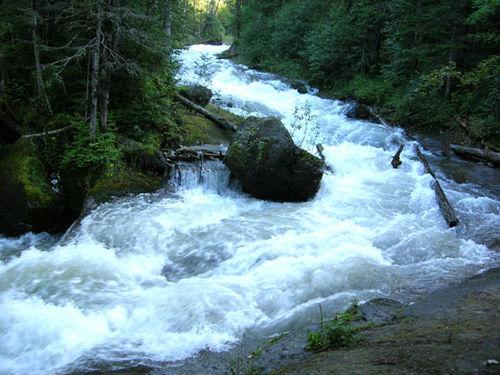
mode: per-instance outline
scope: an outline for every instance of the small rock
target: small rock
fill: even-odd
[[[309,90],[309,86],[307,82],[302,80],[294,80],[290,82],[290,86],[294,89],[297,90],[300,94],[304,94],[308,93]]]

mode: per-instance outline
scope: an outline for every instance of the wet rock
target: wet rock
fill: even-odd
[[[346,114],[347,117],[353,119],[364,120],[369,121],[375,123],[380,123],[379,119],[375,115],[370,107],[366,105],[358,103],[354,103],[349,109]]]
[[[8,148],[0,161],[0,233],[11,235],[17,235],[29,231],[39,232],[44,231],[58,231],[61,227],[62,205],[58,194],[52,189],[48,172],[45,167],[37,148],[33,143],[27,140],[20,140]]]
[[[313,197],[318,192],[323,172],[324,164],[320,159],[297,147],[283,124],[277,118],[267,118],[263,119],[249,118],[237,133],[227,152],[225,162],[234,177],[239,180],[244,191],[256,198],[281,202],[285,201],[298,202],[305,201]]]
[[[359,306],[359,312],[362,316],[364,321],[370,322],[377,325],[380,324],[391,322],[404,316],[404,310],[405,306],[399,302],[391,299],[383,298],[380,298],[371,300],[366,303]]]
[[[297,90],[300,94],[304,94],[308,93],[309,90],[309,86],[307,82],[303,80],[292,80],[291,82],[290,80],[290,85],[293,89]]]
[[[191,101],[203,107],[206,107],[210,101],[213,95],[211,91],[207,88],[203,86],[199,85],[195,85],[193,86],[184,86],[179,89],[179,94]]]
[[[237,57],[238,55],[237,49],[237,45],[234,43],[233,43],[228,50],[225,51],[219,54],[218,57],[224,59],[231,59]]]
[[[158,190],[161,186],[161,178],[157,175],[139,171],[127,167],[109,174],[104,174],[89,191],[86,197],[86,206],[91,207],[103,203],[111,201],[115,198],[124,197],[137,194],[152,192]]]

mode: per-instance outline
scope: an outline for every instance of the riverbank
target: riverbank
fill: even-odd
[[[87,129],[66,119],[60,121],[70,121],[64,131],[51,134],[39,133],[36,137],[28,138],[24,136],[9,142],[0,139],[0,213],[0,234],[15,236],[30,232],[41,232],[58,233],[63,232],[78,218],[83,216],[98,205],[122,197],[155,191],[161,188],[169,173],[168,155],[185,146],[207,144],[228,145],[233,135],[231,131],[222,128],[212,121],[176,103],[171,109],[176,131],[171,134],[162,129],[153,128],[139,134],[132,134],[129,129],[116,129],[98,137],[91,143],[85,133]],[[244,119],[208,104],[207,109],[224,119],[238,125]]]
[[[500,321],[500,268],[494,268],[464,281],[436,291],[413,303],[405,305],[389,300],[375,300],[359,308],[365,322],[372,322],[374,327],[362,330],[359,334],[359,342],[350,347],[319,352],[306,351],[308,333],[318,329],[317,325],[291,332],[258,342],[247,336],[241,345],[226,353],[202,352],[197,358],[161,369],[146,368],[124,371],[119,374],[133,374],[148,373],[158,375],[221,374],[248,375],[272,374],[276,375],[377,374],[496,374],[500,371],[500,336],[498,332]]]

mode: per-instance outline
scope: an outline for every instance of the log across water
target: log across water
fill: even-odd
[[[419,147],[416,145],[415,150],[416,154],[424,166],[426,173],[429,173],[434,179],[433,187],[436,195],[441,212],[443,216],[449,227],[454,227],[459,224],[459,220],[457,216],[455,211],[449,202],[430,165],[425,157],[421,152]]]

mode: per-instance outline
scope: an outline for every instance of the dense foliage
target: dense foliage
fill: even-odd
[[[136,175],[140,186],[154,186],[162,171],[154,161],[156,152],[173,148],[190,136],[182,125],[180,109],[174,101],[176,65],[175,49],[194,42],[221,42],[231,30],[233,19],[232,4],[222,0],[22,0],[16,1],[0,0],[0,162],[21,142],[30,143],[44,172],[39,174],[44,184],[51,183],[68,212],[69,222],[78,214],[83,200],[93,186],[100,186],[108,192],[103,180],[115,187],[123,185],[124,176]],[[152,176],[149,182],[143,172]]]
[[[335,95],[354,98],[380,107],[389,118],[407,125],[439,129],[446,127],[461,127],[477,140],[489,141],[500,136],[500,76],[500,55],[500,0],[356,0],[314,0],[268,1],[248,0],[242,3],[242,29],[239,45],[240,56],[245,62],[297,78],[306,78]]]

